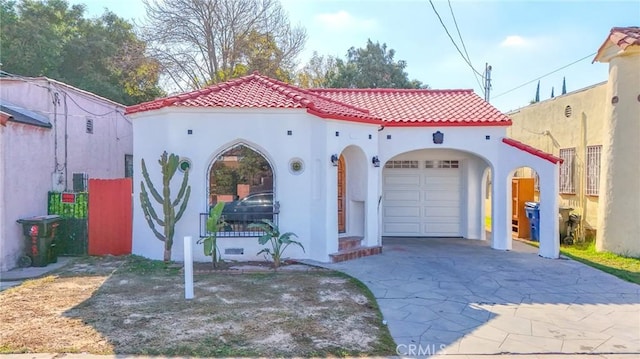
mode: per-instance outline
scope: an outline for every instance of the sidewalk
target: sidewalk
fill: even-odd
[[[64,266],[72,261],[74,257],[58,257],[57,262],[48,265],[44,267],[36,267],[16,268],[8,271],[0,272],[0,290],[3,290],[21,283],[25,280],[37,278],[47,275],[47,274]]]
[[[487,359],[502,359],[506,358],[529,359],[577,359],[581,358],[604,359],[629,359],[638,357],[634,354],[599,354],[595,355],[575,354],[534,354],[514,355],[507,354],[503,355],[439,355],[431,356],[431,358],[450,359],[474,359],[478,358]],[[64,354],[35,353],[33,354],[0,354],[0,358],[5,359],[58,359],[62,358],[69,359],[154,359],[168,358],[190,358],[183,356],[174,357],[162,356],[126,355],[122,354],[116,355],[75,354]],[[419,356],[391,356],[389,357],[375,357],[378,358],[416,358]],[[421,355],[420,358],[426,358]]]

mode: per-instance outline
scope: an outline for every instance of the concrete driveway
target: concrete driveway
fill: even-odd
[[[640,354],[640,286],[620,280],[615,277],[577,262],[566,259],[551,260],[538,257],[536,249],[514,240],[513,250],[508,252],[492,250],[486,242],[460,239],[400,238],[385,238],[383,254],[346,262],[324,265],[356,277],[368,286],[375,296],[392,335],[398,345],[398,355],[421,356],[437,353],[474,355],[507,353],[538,354],[552,353],[627,354]]]

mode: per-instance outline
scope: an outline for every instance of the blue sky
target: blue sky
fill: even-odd
[[[516,90],[519,86],[596,52],[613,26],[640,26],[640,1],[450,1],[472,65],[479,72],[483,74],[486,62],[492,66],[492,85],[490,103],[505,113],[526,105],[534,98],[537,80]],[[320,54],[344,57],[351,46],[363,47],[368,39],[385,44],[396,51],[395,59],[408,61],[407,71],[411,79],[417,79],[436,89],[471,88],[483,98],[483,93],[470,67],[458,53],[435,14],[428,0],[281,0],[283,7],[288,11],[291,22],[306,27],[308,35],[306,47],[299,61],[304,64],[315,50]],[[562,80],[565,76],[568,92],[573,91],[607,80],[608,64],[592,63],[593,55],[577,63],[541,79],[540,100],[549,99],[553,85],[556,96],[561,93]],[[105,7],[124,18],[140,20],[144,17],[144,7],[141,0],[71,0],[70,3],[86,3],[89,16],[99,15]],[[462,47],[447,1],[434,0],[434,4],[450,34],[462,51]]]

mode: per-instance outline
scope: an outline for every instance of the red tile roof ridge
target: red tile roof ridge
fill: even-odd
[[[502,138],[502,142],[506,144],[539,157],[549,161],[555,164],[559,163],[563,163],[563,159],[535,148],[531,146],[521,142],[514,139],[505,137],[506,138]]]
[[[305,89],[293,86],[293,85],[261,75],[257,71],[252,74],[263,81],[263,83],[268,84],[268,83],[280,85],[282,87],[286,87],[292,91],[297,92],[303,94],[321,98],[323,100],[346,107],[366,114],[370,114],[370,110],[362,108],[343,102],[338,101],[328,97],[312,92],[311,89]],[[316,111],[323,112],[315,106],[314,102],[306,98],[303,99],[308,103],[307,107],[314,109]],[[280,91],[284,94],[294,99],[287,93]],[[275,86],[274,89],[278,90]],[[297,100],[301,102],[301,100]]]
[[[473,93],[473,89],[407,89],[385,88],[312,88],[308,90],[313,93],[320,92],[358,92],[381,93]]]

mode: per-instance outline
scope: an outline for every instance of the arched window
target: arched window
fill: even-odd
[[[226,221],[229,225],[227,231],[239,232],[246,231],[248,224],[258,222],[263,219],[273,220],[274,204],[273,177],[273,169],[264,156],[255,150],[243,144],[238,144],[223,152],[216,160],[211,167],[209,175],[209,203],[212,208],[219,202],[225,202],[223,214]]]

